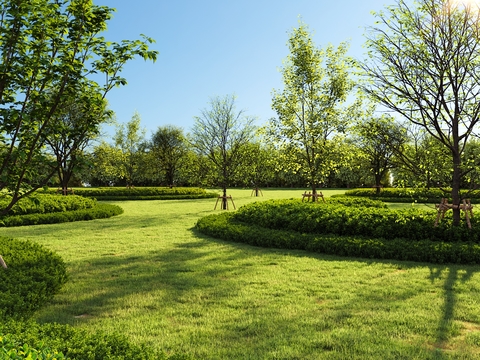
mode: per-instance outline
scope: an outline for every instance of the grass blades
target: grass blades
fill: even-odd
[[[49,305],[38,313],[37,321],[66,323],[89,329],[121,332],[137,343],[147,343],[164,351],[205,359],[472,359],[480,357],[480,266],[441,266],[428,264],[344,258],[311,254],[306,252],[265,249],[216,240],[196,233],[193,227],[198,218],[221,210],[214,211],[215,199],[202,200],[117,202],[125,211],[122,215],[108,219],[83,222],[0,229],[0,235],[33,240],[59,253],[67,263],[70,280]],[[237,207],[249,202],[277,198],[300,198],[303,190],[265,190],[262,198],[251,197],[251,190],[234,190],[230,192]],[[324,195],[342,192],[326,190]]]

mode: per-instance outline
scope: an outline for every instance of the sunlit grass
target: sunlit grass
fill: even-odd
[[[53,302],[37,315],[39,322],[54,321],[92,329],[124,332],[134,341],[151,345],[173,353],[185,353],[199,359],[346,359],[474,359],[480,356],[480,266],[448,266],[367,259],[351,259],[292,251],[259,248],[216,240],[196,233],[193,227],[198,218],[221,210],[213,210],[216,199],[201,200],[116,202],[125,209],[124,214],[110,219],[64,224],[0,229],[0,235],[30,239],[58,252],[67,262],[70,280]],[[304,189],[281,190],[263,189],[263,197],[251,197],[251,189],[230,191],[237,208],[249,202],[278,198],[300,198]],[[327,197],[341,190],[322,190]]]

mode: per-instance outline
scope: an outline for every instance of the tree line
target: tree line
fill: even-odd
[[[12,194],[11,205],[41,186],[54,182],[65,188],[75,182],[128,186],[148,184],[220,186],[225,197],[228,186],[310,186],[314,194],[319,186],[373,186],[379,189],[393,181],[397,185],[450,186],[453,204],[459,205],[463,196],[460,189],[477,187],[478,181],[478,144],[477,131],[480,112],[480,12],[474,4],[445,0],[419,0],[412,3],[402,0],[375,15],[375,25],[366,29],[367,59],[361,61],[348,56],[348,43],[318,47],[314,43],[308,26],[302,22],[290,32],[287,44],[290,52],[281,69],[283,88],[273,90],[271,107],[277,115],[260,128],[254,127],[254,118],[235,108],[235,96],[214,97],[194,120],[194,126],[187,132],[172,126],[162,126],[148,140],[142,132],[139,115],[118,128],[112,140],[92,146],[92,141],[99,137],[101,125],[113,118],[105,97],[112,88],[126,84],[126,80],[119,75],[123,65],[137,56],[154,61],[158,52],[149,49],[150,38],[111,44],[101,36],[114,9],[96,5],[90,0],[9,0],[1,2],[0,25],[0,189]],[[105,74],[104,85],[94,81],[96,74]],[[460,211],[454,210],[455,223],[459,223]]]

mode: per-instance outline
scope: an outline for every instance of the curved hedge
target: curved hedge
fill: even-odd
[[[50,300],[60,289],[67,279],[66,266],[63,260],[58,255],[38,244],[30,242],[0,237],[0,254],[3,258],[8,268],[0,267],[0,282],[1,286],[0,301],[0,318],[11,317],[20,318],[24,318],[29,316],[46,302]]]
[[[96,207],[79,210],[59,212],[36,214],[20,215],[0,217],[0,227],[23,226],[30,225],[49,224],[69,222],[90,220],[106,218],[122,214],[124,209],[116,205],[104,203],[98,203],[94,206]]]
[[[201,233],[226,240],[242,242],[259,246],[298,249],[343,256],[420,261],[436,263],[480,263],[479,221],[473,222],[473,231],[465,227],[451,228],[451,220],[443,219],[438,228],[433,227],[436,213],[412,209],[403,211],[372,207],[351,207],[332,202],[324,204],[303,203],[297,200],[273,200],[249,204],[242,207],[234,213],[208,216],[199,220],[196,226]]]
[[[91,197],[100,200],[161,200],[184,199],[214,198],[219,195],[213,192],[208,192],[204,189],[200,188],[174,187],[134,187],[130,188],[124,187],[100,187],[98,188],[73,188],[75,195],[86,197]],[[57,193],[58,189],[49,189],[47,190],[42,190],[52,194]]]
[[[376,189],[366,188],[362,188],[358,189],[350,189],[345,192],[345,196],[361,197],[381,200],[387,202],[408,202],[431,203],[440,203],[442,198],[451,198],[451,189],[445,189],[433,188],[429,189],[423,188],[382,188],[379,194],[376,193]],[[480,203],[480,190],[475,190],[473,191],[464,191],[463,195],[470,199],[472,203]]]
[[[39,214],[59,212],[79,210],[92,208],[96,206],[96,203],[95,199],[90,199],[79,196],[68,196],[34,193],[28,197],[20,199],[11,209],[8,214],[10,216],[32,214]],[[5,208],[10,200],[10,196],[6,195],[0,197],[0,209]]]

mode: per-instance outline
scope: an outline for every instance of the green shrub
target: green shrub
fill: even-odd
[[[38,244],[27,241],[23,241],[1,237],[0,240],[0,252],[7,266],[7,270],[0,266],[0,282],[1,286],[0,297],[0,318],[12,317],[19,318],[29,317],[46,302],[50,300],[60,289],[67,279],[66,268],[65,264],[62,259],[51,251]]]
[[[341,256],[423,262],[439,263],[480,264],[480,245],[469,242],[446,243],[427,240],[412,241],[402,238],[372,238],[356,236],[322,235],[296,232],[291,230],[280,230],[265,228],[257,225],[243,223],[236,220],[234,213],[223,213],[219,215],[210,215],[200,219],[195,226],[201,233],[228,241],[240,242],[256,246],[304,250],[321,253]]]
[[[96,203],[95,199],[90,199],[79,196],[71,196],[53,195],[36,193],[28,197],[22,199],[17,202],[8,213],[8,216],[32,214],[40,214],[88,209],[95,207]],[[5,208],[10,200],[10,196],[6,195],[0,197],[0,209]]]
[[[98,203],[92,208],[77,210],[60,212],[31,214],[25,215],[7,216],[0,219],[0,227],[23,226],[29,225],[48,224],[79,221],[107,218],[124,213],[123,209],[116,205],[104,203]]]
[[[135,187],[131,188],[123,187],[100,187],[98,188],[75,188],[74,191],[75,195],[95,198],[99,200],[160,200],[183,199],[213,198],[218,196],[218,194],[212,192],[208,192],[204,189],[198,188],[176,187]],[[39,190],[42,192],[46,192],[53,194],[57,192],[57,189],[49,189],[47,190]]]
[[[408,202],[431,203],[440,203],[442,198],[447,198],[451,200],[451,189],[447,188],[445,189],[433,188],[429,189],[421,188],[382,188],[379,194],[377,194],[375,189],[367,188],[363,188],[361,189],[353,189],[345,191],[345,196],[350,197],[361,197],[381,200],[387,202]],[[472,203],[480,203],[480,191],[476,190],[474,191],[463,191],[463,195],[471,200]]]
[[[247,224],[255,224],[264,228],[284,230],[290,230],[303,233],[363,236],[378,238],[385,238],[400,237],[415,241],[424,240],[448,242],[460,242],[465,241],[480,242],[480,222],[475,217],[471,219],[473,229],[468,229],[466,225],[452,227],[452,219],[446,218],[441,221],[438,227],[434,227],[437,212],[416,209],[392,210],[385,208],[370,206],[376,203],[370,203],[368,207],[345,205],[339,202],[315,203],[303,203],[297,200],[271,200],[269,201],[253,203],[242,207],[233,215],[235,219]]]
[[[188,359],[185,357],[172,355],[168,356],[162,352],[158,352],[146,346],[132,344],[125,336],[116,333],[108,334],[100,332],[90,333],[85,330],[72,327],[67,325],[51,324],[38,324],[32,321],[22,322],[10,320],[0,325],[0,339],[2,334],[7,345],[6,350],[15,354],[25,349],[33,349],[42,354],[57,354],[56,357],[36,357],[42,359],[65,359],[100,360],[108,359],[115,360],[121,360]],[[0,348],[3,343],[0,341]]]

